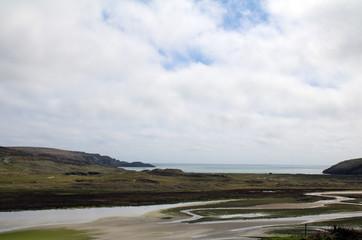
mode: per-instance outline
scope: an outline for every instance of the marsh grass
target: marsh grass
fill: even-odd
[[[271,237],[263,238],[263,240],[305,240],[307,239],[303,237],[293,236],[288,236],[284,237]]]
[[[319,222],[315,222],[310,225],[314,226],[325,226],[330,227],[334,226],[351,227],[361,228],[362,224],[362,217],[355,217],[351,218],[347,218],[331,220]]]
[[[304,236],[305,234],[305,224],[301,224],[299,225],[294,225],[279,227],[275,227],[271,228],[265,233],[273,235],[290,236]],[[309,224],[307,226],[307,234],[315,233],[316,232],[320,231],[320,226],[313,226]]]
[[[165,171],[161,171],[157,174],[152,171],[143,171],[139,172],[94,165],[87,165],[81,166],[50,161],[47,157],[43,159],[26,156],[13,156],[10,164],[0,160],[0,192],[2,196],[0,203],[0,210],[41,209],[72,207],[143,205],[165,203],[172,203],[186,201],[198,201],[226,199],[245,199],[247,201],[233,202],[218,206],[221,207],[244,207],[272,203],[317,201],[316,197],[302,195],[306,192],[345,189],[343,190],[361,189],[362,176],[340,176],[318,175],[288,174],[219,174],[185,173],[177,170],[172,176],[165,175]],[[94,176],[65,175],[70,172],[95,172],[100,173]],[[26,204],[23,200],[25,198],[38,204],[32,205]]]
[[[281,235],[283,236],[264,238],[263,240],[268,239],[266,240],[283,239],[294,239],[317,240],[360,240],[362,237],[362,231],[360,230],[349,227],[337,225],[334,225],[331,227],[324,226],[323,228],[314,226],[308,226],[306,233],[304,225],[293,225],[295,226],[281,227],[271,230],[266,233],[276,235]]]
[[[89,240],[94,239],[87,235],[88,234],[84,231],[80,231],[65,229],[56,229],[52,230],[30,230],[20,231],[5,233],[0,234],[0,240],[55,240],[63,240],[65,239],[70,240]]]

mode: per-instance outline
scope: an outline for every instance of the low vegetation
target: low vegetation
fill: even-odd
[[[302,234],[298,236],[273,237],[264,238],[263,240],[358,240],[362,239],[362,230],[355,229],[346,227],[341,227],[333,226],[335,227],[323,230],[314,231],[311,233],[303,236]]]
[[[65,229],[54,229],[52,230],[29,230],[13,232],[5,233],[1,233],[0,236],[0,240],[50,240],[48,239],[57,240],[65,240],[63,239],[72,240],[90,240],[95,238],[93,238],[89,237],[86,232],[82,231],[71,230]]]

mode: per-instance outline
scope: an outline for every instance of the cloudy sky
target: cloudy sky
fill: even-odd
[[[294,0],[229,0],[151,0],[27,1],[29,0],[0,1],[0,146],[40,146],[99,153],[127,161],[190,163],[258,163],[333,164],[342,160],[361,157],[362,129],[362,1],[356,0]]]

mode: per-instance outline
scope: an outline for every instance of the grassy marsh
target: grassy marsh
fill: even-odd
[[[319,175],[289,174],[222,174],[188,173],[177,170],[129,171],[118,168],[113,168],[95,165],[77,165],[55,162],[50,159],[31,156],[12,156],[10,164],[3,160],[7,157],[3,155],[0,159],[0,192],[2,196],[0,200],[0,210],[41,209],[74,207],[144,205],[162,203],[171,203],[183,201],[195,201],[225,199],[251,199],[252,201],[242,201],[238,203],[227,203],[242,206],[250,204],[257,204],[285,202],[299,202],[314,201],[315,197],[303,196],[304,193],[313,191],[361,189],[362,176],[341,176]],[[70,172],[87,173],[96,171],[97,175],[69,175]],[[22,200],[26,199],[34,204],[28,204]]]
[[[0,236],[0,240],[50,240],[48,239],[57,240],[65,240],[63,239],[72,240],[89,240],[94,239],[87,235],[86,231],[81,231],[65,229],[52,229],[50,230],[28,230],[20,231],[5,233],[1,233]]]

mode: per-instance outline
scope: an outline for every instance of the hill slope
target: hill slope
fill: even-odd
[[[334,165],[327,169],[323,171],[324,174],[343,175],[362,175],[362,158],[358,158],[360,159],[353,159],[344,161]]]
[[[24,156],[45,157],[55,162],[67,164],[80,165],[97,165],[111,167],[155,167],[152,165],[139,162],[135,162],[131,163],[115,159],[108,156],[103,156],[99,154],[88,153],[75,151],[70,151],[50,148],[32,147],[0,147],[0,154],[10,156]]]

